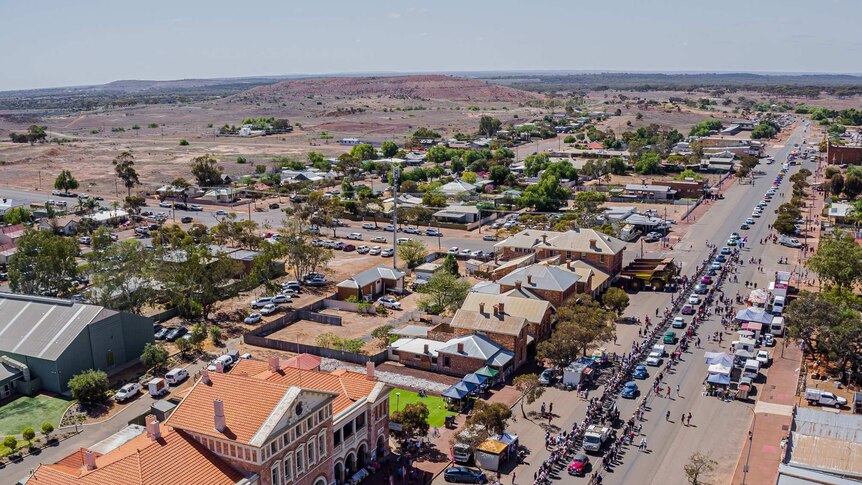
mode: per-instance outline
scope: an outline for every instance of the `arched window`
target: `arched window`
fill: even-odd
[[[271,481],[272,485],[281,485],[281,461],[277,461],[272,464],[271,470]]]
[[[296,477],[297,479],[304,473],[305,469],[305,450],[303,445],[299,445],[296,449],[295,457],[296,465]]]
[[[314,482],[314,485],[327,485],[326,479],[324,476],[320,476],[322,477],[318,477]]]

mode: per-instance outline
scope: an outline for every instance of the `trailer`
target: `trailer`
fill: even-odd
[[[619,276],[620,281],[631,291],[639,291],[645,288],[649,288],[655,291],[663,291],[678,276],[679,270],[673,259],[674,258],[637,258],[633,262],[623,269]]]
[[[154,378],[148,382],[147,386],[149,393],[152,397],[159,397],[164,395],[169,392],[168,384],[166,382],[163,378]]]

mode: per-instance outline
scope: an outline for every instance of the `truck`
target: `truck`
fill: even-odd
[[[620,239],[627,242],[630,242],[636,238],[640,231],[635,228],[632,224],[627,224],[623,226],[620,232]]]
[[[834,393],[815,388],[807,388],[805,392],[805,398],[810,405],[832,406],[839,408],[847,404],[847,400],[845,398],[836,396]]]
[[[760,362],[755,359],[747,359],[744,364],[742,371],[742,376],[751,378],[753,381],[757,379],[759,373],[760,367]]]
[[[677,277],[679,270],[673,259],[674,258],[637,258],[621,271],[619,278],[624,283],[627,288],[632,291],[639,291],[645,288],[650,288],[656,291],[661,291]]]
[[[611,432],[611,428],[606,426],[590,425],[585,432],[583,440],[583,447],[585,451],[600,452],[610,437]]]

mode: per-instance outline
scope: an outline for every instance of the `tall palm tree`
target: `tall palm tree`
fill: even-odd
[[[124,185],[127,189],[127,195],[131,197],[131,190],[135,185],[140,184],[139,178],[134,166],[134,157],[129,151],[124,151],[112,161],[118,178],[122,179]]]

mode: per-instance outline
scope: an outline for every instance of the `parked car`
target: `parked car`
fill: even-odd
[[[642,380],[648,378],[648,371],[644,365],[638,365],[634,368],[632,376],[633,378]]]
[[[219,362],[220,364],[221,362],[223,370],[227,370],[235,363],[233,358],[229,355],[222,355],[211,361],[207,368],[208,372],[217,371]]]
[[[332,246],[333,249],[338,250],[343,250],[343,249],[346,244],[346,243],[339,241],[337,242],[335,242]]]
[[[371,239],[372,242],[376,242],[385,243],[387,242],[387,238],[382,236],[377,236]]]
[[[686,324],[686,323],[683,317],[679,316],[673,318],[672,325],[673,326],[671,327],[680,329],[685,328]]]
[[[272,297],[271,298],[271,302],[274,304],[289,303],[291,298],[283,294],[279,294]]]
[[[394,253],[394,250],[390,248],[386,248],[388,249],[384,249],[381,253],[381,257],[392,257]]]
[[[307,278],[303,281],[305,285],[314,287],[323,286],[327,283],[325,278],[316,276],[315,277]]]
[[[400,310],[401,308],[401,303],[391,297],[387,296],[382,296],[376,301],[377,305],[382,305],[386,308]]]
[[[634,381],[630,381],[625,383],[621,392],[621,397],[628,399],[632,399],[636,398],[639,393],[636,383]]]
[[[763,368],[769,365],[770,359],[768,351],[762,349],[757,351],[755,358],[761,365]]]
[[[165,374],[165,381],[170,385],[176,385],[180,383],[190,376],[187,370],[183,368],[174,368]]]
[[[279,209],[280,207],[278,203],[270,203],[269,205],[269,209]]]
[[[420,232],[418,228],[411,227],[408,227],[404,228],[403,232],[409,234],[416,234],[416,235],[420,234]]]
[[[374,223],[370,223],[366,222],[361,225],[362,228],[368,230],[372,230],[376,229],[376,227]]]
[[[694,308],[693,306],[689,305],[684,305],[681,310],[682,315],[691,315],[695,313]]]
[[[86,245],[90,245],[92,241],[90,237],[88,236],[82,236],[78,238],[78,242],[81,244]]]
[[[475,250],[477,251],[474,251],[469,255],[473,258],[483,258],[484,256],[484,252],[480,250]]]
[[[155,331],[154,338],[157,340],[164,340],[166,339],[168,334],[172,329],[173,328],[166,327],[162,327],[161,329],[156,332]]]
[[[412,238],[408,238],[404,237],[405,238],[398,238],[396,241],[397,244],[401,244],[412,241]]]
[[[542,371],[538,379],[539,384],[547,386],[552,384],[555,380],[555,373],[554,369],[549,368]]]
[[[114,398],[116,402],[123,402],[128,400],[134,397],[140,393],[142,388],[140,384],[136,383],[128,383],[123,386],[115,393]]]
[[[258,309],[263,307],[269,304],[273,303],[272,298],[270,297],[261,297],[263,298],[254,299],[256,300],[252,301],[251,306],[254,309]]]
[[[271,303],[266,305],[261,308],[260,313],[263,315],[270,315],[276,312],[279,308],[279,307],[274,304]]]
[[[171,202],[163,201],[159,203],[159,207],[166,208],[171,208],[172,206]]]
[[[188,331],[186,327],[179,326],[172,329],[167,333],[166,338],[167,341],[172,342],[183,336],[187,334]]]
[[[362,234],[357,232],[353,232],[347,235],[347,239],[354,240],[362,240]]]
[[[470,256],[471,252],[472,251],[468,248],[465,248],[461,250],[459,254],[462,256]]]
[[[649,353],[649,354],[646,360],[646,365],[656,367],[661,366],[663,361],[661,353],[657,351],[653,351]]]
[[[383,230],[387,232],[394,232],[396,231],[396,227],[393,225],[390,224],[383,227]]]
[[[731,250],[730,248],[726,246],[727,247],[723,247],[720,251],[721,254],[725,255],[729,255],[731,254]],[[732,240],[728,240],[727,243],[731,245],[736,245],[736,242]]]
[[[444,235],[439,230],[431,228],[429,228],[425,230],[425,235],[428,236],[441,237]]]
[[[497,239],[497,237],[493,235],[484,235],[483,238],[484,241],[496,241]]]
[[[342,247],[342,251],[346,252],[350,252],[355,250],[357,248],[352,244],[345,244],[343,248]]]
[[[300,291],[301,287],[300,283],[298,281],[292,280],[290,281],[284,282],[281,286],[283,291],[292,290],[298,292]]]
[[[714,282],[712,276],[708,275],[704,275],[700,280],[701,285],[702,284],[709,285],[713,283]]]
[[[357,253],[361,254],[365,254],[369,252],[369,247],[365,245],[361,245],[356,248]]]
[[[775,345],[775,338],[770,334],[764,334],[763,337],[763,345],[770,347]]]
[[[708,292],[708,286],[702,283],[698,283],[694,288],[694,290],[693,290],[695,293],[700,295],[705,294]]]
[[[247,324],[256,324],[262,321],[262,315],[259,313],[250,313],[243,321]]]
[[[194,218],[187,216],[186,217],[182,217],[181,220],[182,223],[192,223]]]
[[[195,204],[193,204],[189,206],[189,210],[194,211],[203,211],[203,207],[199,205]]]
[[[664,333],[663,338],[663,343],[666,344],[675,344],[677,339],[676,334],[677,333],[671,330],[669,330]]]
[[[702,302],[701,301],[700,297],[697,295],[690,295],[690,296],[687,301],[689,305],[698,305]]]
[[[371,248],[370,249],[368,253],[370,255],[377,255],[381,254],[381,247],[379,246],[375,246]]]
[[[447,252],[449,254],[457,255],[459,251],[459,248],[457,247],[450,247]]]
[[[444,481],[452,483],[467,483],[482,484],[487,482],[487,476],[481,471],[462,466],[454,466],[446,469],[444,473]]]

